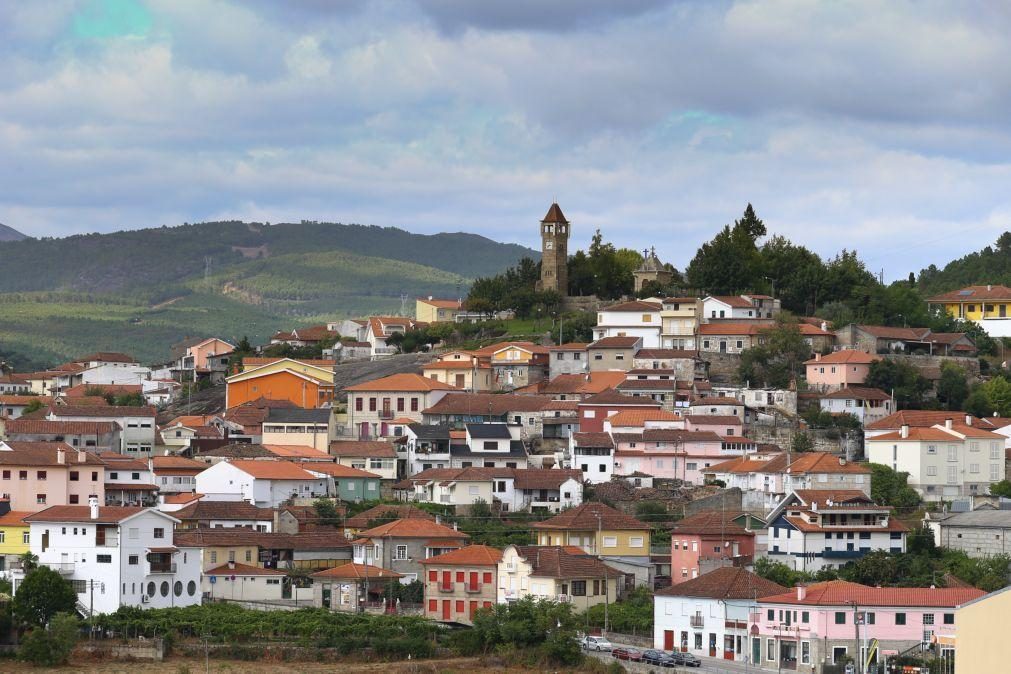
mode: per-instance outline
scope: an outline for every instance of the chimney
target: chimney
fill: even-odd
[[[97,497],[91,496],[88,501],[89,509],[89,515],[91,520],[97,520],[99,516],[99,508],[98,501]]]
[[[821,354],[816,352],[815,355],[815,360],[816,362],[821,360]]]
[[[839,465],[841,466],[845,466],[846,464],[846,459],[843,457],[839,457]]]
[[[806,587],[799,583],[796,587],[796,596],[798,601],[803,601],[806,597]]]
[[[433,300],[433,296],[431,295],[429,295],[428,298],[429,301],[432,301]]]
[[[454,521],[453,526],[454,531],[458,531],[458,525],[456,521],[455,523]]]
[[[441,516],[437,514],[435,518],[436,524],[441,524]]]
[[[82,449],[77,449],[77,459],[78,463],[86,463],[86,452]]]
[[[951,418],[947,418],[945,421],[945,428],[947,429],[951,429],[953,424],[953,420]]]
[[[820,329],[823,331],[827,331],[828,325],[826,321],[822,321],[820,325]]]
[[[229,561],[228,564],[228,568],[232,570],[236,569],[235,568],[235,562],[233,561]]]
[[[909,424],[903,424],[900,428],[900,437],[904,439],[909,437]]]
[[[987,290],[990,291],[992,291],[993,287],[992,284],[988,284],[987,286]]]
[[[971,427],[972,425],[972,415],[968,414],[966,414],[965,419],[965,423],[966,425]]]
[[[62,447],[57,447],[57,463],[61,465],[66,464],[66,450]]]

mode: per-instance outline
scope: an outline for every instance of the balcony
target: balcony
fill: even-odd
[[[467,583],[464,588],[466,593],[475,594],[479,593],[483,590],[483,585],[479,583],[480,584],[473,584]]]
[[[394,411],[391,409],[383,409],[378,412],[378,418],[382,420],[392,420],[394,417]]]
[[[851,559],[855,559],[861,557],[866,553],[859,550],[835,550],[827,549],[823,551],[823,557],[828,558]]]
[[[690,626],[694,628],[704,628],[704,616],[696,614],[696,615],[690,616]]]
[[[153,562],[149,564],[149,568],[148,575],[163,574],[175,574],[177,569],[176,563],[155,563]]]
[[[442,584],[440,583],[438,587],[440,592],[448,593],[452,593],[454,590],[454,584]]]

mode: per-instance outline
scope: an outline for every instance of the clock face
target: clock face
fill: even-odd
[[[545,250],[549,250],[553,249],[553,243],[552,241],[548,241],[546,242],[545,243]]]

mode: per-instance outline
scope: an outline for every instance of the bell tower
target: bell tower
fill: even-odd
[[[540,225],[542,242],[541,275],[536,288],[541,291],[552,290],[559,292],[563,297],[568,295],[567,254],[567,246],[570,224],[565,218],[557,203],[553,203]]]

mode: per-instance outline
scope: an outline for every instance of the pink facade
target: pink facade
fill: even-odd
[[[698,484],[703,481],[706,468],[729,458],[723,451],[724,441],[714,433],[698,433],[661,429],[652,429],[639,434],[612,434],[615,445],[616,473],[625,475],[641,471],[657,477],[679,479]]]
[[[753,557],[755,550],[755,533],[725,532],[714,531],[710,533],[672,533],[671,552],[671,584],[675,585],[699,576],[712,568],[736,557]],[[705,571],[701,569],[709,564]]]
[[[588,404],[580,403],[578,409],[579,431],[583,433],[592,432],[603,432],[605,420],[612,415],[622,411],[635,410],[652,410],[659,409],[660,404],[650,401],[649,403],[637,404]]]
[[[54,505],[88,505],[90,496],[96,496],[101,504],[105,504],[105,467],[95,456],[85,452],[78,452],[68,447],[63,453],[63,462],[58,461],[54,449],[52,462],[39,461],[37,455],[47,453],[43,450],[32,451],[32,461],[18,462],[17,451],[5,452],[0,463],[0,495],[9,500],[11,509],[18,511],[39,511]],[[54,445],[54,443],[14,443],[18,445]],[[77,461],[82,454],[85,460]]]
[[[881,357],[854,350],[843,350],[834,352],[823,357],[819,355],[814,359],[805,362],[806,368],[806,380],[811,389],[824,391],[835,390],[851,385],[859,385],[865,383],[871,364]]]
[[[188,355],[193,358],[194,367],[197,369],[207,369],[210,367],[208,363],[208,358],[212,356],[219,356],[234,351],[234,346],[220,339],[213,338],[196,345],[188,348]]]

